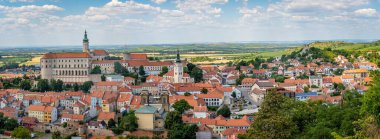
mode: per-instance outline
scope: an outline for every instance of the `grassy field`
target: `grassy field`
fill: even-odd
[[[31,60],[20,64],[21,65],[26,64],[24,65],[30,66],[31,65],[35,65],[40,63],[40,60],[42,56],[40,55],[36,55],[38,56],[33,57]]]

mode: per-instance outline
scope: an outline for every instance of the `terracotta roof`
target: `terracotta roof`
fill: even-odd
[[[170,66],[174,64],[172,62],[162,61],[164,62],[159,61],[155,61],[139,60],[125,60],[121,62],[124,63],[128,63],[128,66],[132,67],[147,66]]]
[[[132,90],[128,87],[122,87],[117,91],[122,92],[132,92]]]
[[[99,112],[97,120],[100,121],[114,119],[115,121],[115,112]]]
[[[132,99],[131,105],[140,105],[141,103],[141,96],[133,96]]]
[[[155,75],[149,75],[146,79],[147,81],[160,82],[163,78],[163,77]]]
[[[243,134],[247,131],[244,129],[232,128],[228,128],[224,130],[221,134],[225,136],[229,136],[241,134]]]
[[[207,112],[208,111],[207,106],[196,106],[192,109],[194,109],[194,112]]]
[[[55,107],[50,106],[46,106],[44,110],[44,112],[52,112]]]
[[[185,87],[180,87],[176,89],[178,92],[188,92],[201,91],[201,88],[193,86],[183,86]]]
[[[38,105],[30,105],[28,109],[30,111],[44,111],[45,107],[46,106]]]
[[[335,83],[342,83],[342,81],[340,77],[338,76],[334,76],[336,77],[332,77],[332,82]]]
[[[91,52],[95,55],[93,56],[105,56],[109,54],[104,50],[94,50]]]
[[[195,95],[198,96],[200,98],[219,98],[220,99],[224,97],[224,94],[215,92],[210,92],[206,94],[199,94]]]
[[[62,114],[62,118],[67,118],[79,120],[84,120],[84,115],[76,114]]]
[[[82,96],[83,94],[83,92],[78,92],[80,91],[76,92],[72,91],[74,92],[62,92],[67,96]]]
[[[22,121],[21,119],[22,123],[33,124],[37,124],[38,123],[38,119],[35,117],[22,117]]]
[[[254,84],[257,80],[258,79],[252,78],[245,78],[242,80],[242,84]]]
[[[183,100],[187,101],[189,105],[193,107],[194,108],[201,105],[205,105],[204,101],[198,101],[201,99],[195,100],[193,95],[188,96],[176,95],[174,96],[170,96],[169,99],[170,104],[173,104],[178,101]]]
[[[128,77],[124,77],[124,81],[128,81],[133,80],[134,82],[135,78],[130,77],[126,76]]]
[[[129,101],[132,99],[132,95],[130,94],[120,94],[117,100],[118,102],[122,102]]]
[[[323,95],[319,95],[317,96],[310,96],[310,97],[309,99],[313,101],[321,100],[322,101],[332,103],[338,103],[342,100],[342,96],[337,96]]]
[[[122,82],[110,81],[104,81],[100,82],[96,82],[95,85],[98,86],[119,86],[123,83]]]
[[[146,60],[147,58],[147,54],[143,53],[129,53],[130,59],[135,60]]]
[[[46,59],[61,58],[91,58],[91,56],[87,53],[81,52],[79,53],[70,52],[66,53],[48,53],[44,55],[43,56],[41,59]]]
[[[352,70],[347,70],[343,71],[343,74],[358,73],[365,73],[369,71],[366,69],[354,69]]]
[[[341,78],[344,79],[354,79],[354,76],[350,75],[342,75]]]

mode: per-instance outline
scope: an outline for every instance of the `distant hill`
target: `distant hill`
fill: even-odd
[[[355,51],[376,51],[380,50],[380,41],[369,42],[365,43],[354,43],[339,41],[329,41],[325,42],[314,42],[309,44],[310,47],[314,47],[322,49],[326,48],[330,48],[333,50],[338,50]]]

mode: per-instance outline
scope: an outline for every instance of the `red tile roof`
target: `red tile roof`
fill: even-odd
[[[93,50],[93,52],[92,53],[96,56],[105,56],[109,54],[104,50]]]
[[[41,59],[46,59],[61,58],[91,58],[91,56],[87,53],[82,52],[80,53],[68,52],[66,53],[48,53],[44,55]]]
[[[130,59],[135,60],[147,60],[147,54],[143,53],[131,53],[129,54],[130,58]]]
[[[122,82],[110,81],[104,81],[100,82],[96,82],[95,85],[98,86],[119,86],[123,83]]]
[[[114,119],[115,121],[115,116],[116,116],[115,112],[99,112],[97,120],[100,121]]]

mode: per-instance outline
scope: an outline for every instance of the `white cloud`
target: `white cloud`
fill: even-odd
[[[222,13],[222,9],[217,7],[213,7],[213,5],[218,4],[225,4],[229,1],[227,0],[178,0],[177,3],[176,7],[180,10],[186,12],[200,14],[204,14],[219,15]]]
[[[368,8],[364,9],[359,9],[354,11],[355,14],[361,16],[373,16],[377,14],[377,13],[376,9]]]
[[[157,4],[161,4],[166,2],[166,0],[150,0],[153,2]]]

